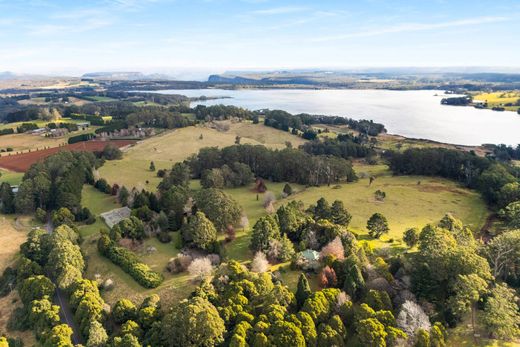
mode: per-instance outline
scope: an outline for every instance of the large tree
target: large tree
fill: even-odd
[[[273,240],[280,240],[281,236],[279,227],[277,222],[275,218],[270,215],[266,215],[268,216],[261,217],[254,225],[251,238],[250,249],[255,252],[261,251],[265,253],[268,253],[270,249],[270,245]]]
[[[163,321],[163,335],[164,341],[167,346],[175,346],[198,347],[196,346],[209,347],[219,345],[224,341],[224,333],[226,329],[224,323],[217,310],[209,301],[200,297],[194,297],[188,300],[181,301],[178,305],[174,307],[171,313],[167,315]]]
[[[196,207],[206,215],[208,219],[212,221],[218,231],[224,231],[230,226],[234,226],[239,222],[242,215],[242,211],[240,206],[231,196],[220,190],[212,188],[208,189],[202,189],[195,197]]]
[[[191,216],[188,223],[182,227],[182,234],[184,241],[188,243],[192,243],[197,247],[204,250],[211,250],[214,244],[217,239],[217,232],[213,224],[203,213],[199,211],[195,215]]]
[[[377,238],[381,237],[382,235],[387,233],[389,232],[389,228],[387,219],[382,214],[378,213],[375,213],[368,219],[367,224],[367,228],[369,232],[370,236]]]
[[[482,320],[487,330],[491,337],[509,340],[517,338],[520,336],[520,311],[517,303],[518,301],[515,291],[502,284],[497,284],[490,292],[491,295],[487,298],[482,316]]]

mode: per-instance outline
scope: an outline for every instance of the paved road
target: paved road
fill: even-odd
[[[73,330],[72,340],[73,344],[84,344],[84,340],[80,332],[80,330],[73,318],[74,316],[70,307],[66,293],[64,293],[56,284],[56,289],[53,301],[55,304],[59,305],[60,309],[60,318],[62,323],[69,325]],[[52,233],[54,228],[50,219],[45,226],[47,232],[50,234]]]

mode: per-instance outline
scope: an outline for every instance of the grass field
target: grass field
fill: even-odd
[[[473,100],[486,101],[489,109],[496,106],[500,107],[504,107],[508,110],[513,111],[519,110],[520,106],[504,106],[510,103],[514,105],[520,98],[520,91],[509,91],[505,92],[501,92],[483,93],[473,96]]]
[[[6,182],[12,185],[18,185],[21,183],[24,173],[15,172],[2,169],[0,169],[0,182]]]
[[[237,136],[241,136],[241,143],[258,144],[263,144],[271,148],[284,148],[287,141],[291,142],[295,148],[304,142],[301,138],[279,130],[259,124],[245,123],[239,123],[233,124],[229,123],[229,131],[220,131],[204,126],[189,127],[170,131],[140,142],[126,151],[123,160],[105,162],[104,166],[99,169],[99,175],[111,183],[117,183],[130,188],[134,187],[139,188],[156,187],[160,180],[156,177],[156,173],[149,170],[150,161],[154,161],[156,169],[169,169],[173,164],[184,160],[204,147],[223,147],[233,145]]]
[[[30,217],[22,216],[4,215],[0,215],[0,274],[9,266],[13,265],[18,257],[20,245],[26,241],[27,234],[34,225]],[[7,332],[7,323],[11,314],[16,308],[21,306],[20,300],[16,292],[12,293],[0,299],[0,333]],[[9,331],[9,336],[21,338],[26,346],[31,346],[35,345],[35,340],[32,332],[30,330],[25,332]]]

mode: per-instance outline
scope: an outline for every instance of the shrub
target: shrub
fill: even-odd
[[[210,275],[213,269],[211,264],[211,260],[207,257],[203,257],[205,258],[198,258],[191,262],[191,263],[188,267],[188,271],[192,277],[193,278],[197,280],[202,280]]]
[[[98,242],[98,249],[102,255],[110,259],[114,264],[118,265],[126,272],[134,278],[138,283],[147,288],[156,288],[161,284],[164,278],[161,274],[150,269],[150,267],[139,260],[135,254],[125,248],[117,246],[106,235],[102,235]]]

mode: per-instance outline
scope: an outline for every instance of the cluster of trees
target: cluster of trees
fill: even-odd
[[[336,139],[326,139],[322,141],[318,140],[307,142],[301,148],[306,152],[313,155],[328,155],[346,159],[355,158],[362,158],[375,155],[375,151],[370,147],[357,143],[345,136],[341,136]]]
[[[344,117],[303,114],[292,115],[287,112],[279,110],[264,110],[255,112],[258,114],[264,114],[265,125],[275,127],[275,128],[287,131],[291,128],[304,132],[308,129],[310,125],[316,124],[347,125],[352,129],[364,134],[371,136],[375,136],[386,131],[384,125],[382,124],[367,120],[356,120]]]
[[[495,157],[499,160],[505,161],[516,160],[520,160],[520,144],[515,147],[509,146],[507,146],[503,144],[499,145],[493,146],[493,153]]]
[[[14,129],[12,128],[4,128],[6,129],[1,129],[0,132],[0,136],[5,135],[14,134]]]
[[[204,171],[201,176],[201,185],[205,188],[213,188],[236,187],[245,186],[253,182],[254,176],[249,166],[242,163],[234,162],[231,167],[225,164],[219,168],[215,168]]]
[[[88,346],[103,346],[107,342],[108,336],[102,324],[106,316],[104,308],[104,302],[99,293],[97,283],[83,278],[85,263],[79,246],[80,238],[77,232],[67,224],[62,224],[51,233],[38,229],[33,230],[29,233],[27,241],[20,247],[22,256],[19,260],[16,270],[16,282],[24,306],[16,310],[10,320],[10,327],[20,330],[33,329],[37,338],[43,346],[72,346],[71,338],[73,331],[67,324],[60,324],[59,307],[51,303],[57,286],[62,291],[60,295],[65,298],[69,298],[69,303],[82,334],[86,338]],[[45,276],[46,272],[51,278]]]
[[[196,124],[187,117],[177,112],[173,112],[167,109],[160,107],[146,107],[144,108],[138,109],[126,116],[126,123],[131,126],[138,125],[149,127],[154,127],[170,129],[187,127]]]
[[[197,105],[193,110],[194,114],[195,112],[196,119],[204,121],[220,120],[224,120],[233,118],[246,119],[252,119],[254,113],[246,109],[234,106],[216,105],[211,106]]]
[[[441,104],[446,105],[461,106],[465,106],[469,105],[472,101],[472,98],[469,96],[465,96],[461,97],[455,97],[445,98],[441,99]]]
[[[502,339],[510,339],[520,336],[520,313],[512,289],[499,281],[509,276],[508,270],[518,262],[514,252],[518,253],[518,233],[510,232],[498,237],[482,248],[476,242],[471,231],[450,215],[446,215],[437,225],[428,225],[420,232],[418,240],[418,252],[412,258],[412,282],[415,293],[435,305],[440,318],[452,327],[463,318],[465,314],[470,313],[474,327],[478,307],[483,308],[478,316],[490,335]],[[504,251],[510,253],[514,258],[506,259]]]
[[[37,124],[35,123],[22,123],[21,125],[17,127],[17,133],[19,133],[19,134],[34,130],[39,128]]]
[[[80,212],[81,192],[84,183],[93,183],[94,180],[92,170],[96,163],[96,158],[92,153],[84,152],[70,152],[64,151],[48,157],[44,160],[37,163],[33,164],[25,174],[19,188],[18,192],[12,201],[8,193],[2,196],[2,204],[11,206],[14,200],[14,211],[22,213],[28,213],[33,212],[38,208],[45,210],[52,210],[66,207],[75,214]],[[7,191],[6,186],[3,190]]]
[[[163,275],[152,270],[149,266],[142,262],[140,260],[134,253],[124,247],[118,246],[115,240],[110,238],[111,232],[109,235],[103,234],[98,241],[98,249],[101,254],[111,260],[115,264],[119,266],[140,284],[146,288],[157,288],[164,280]]]
[[[236,162],[246,164],[256,176],[278,182],[283,181],[312,185],[328,184],[345,180],[350,182],[357,178],[350,162],[342,158],[330,156],[315,156],[296,149],[271,150],[263,146],[245,145],[236,145],[219,149],[215,147],[201,149],[198,154],[189,158],[187,162],[191,168],[191,172],[195,178],[200,178],[205,171],[221,167],[225,165],[232,167]]]
[[[276,261],[285,261],[292,260],[296,250],[301,251],[308,249],[319,250],[337,237],[349,234],[347,228],[352,217],[344,207],[342,202],[336,199],[331,206],[323,197],[305,211],[303,203],[296,201],[280,206],[275,214],[261,217],[253,227],[251,239],[250,248],[253,252],[261,252],[267,255],[269,259]]]

